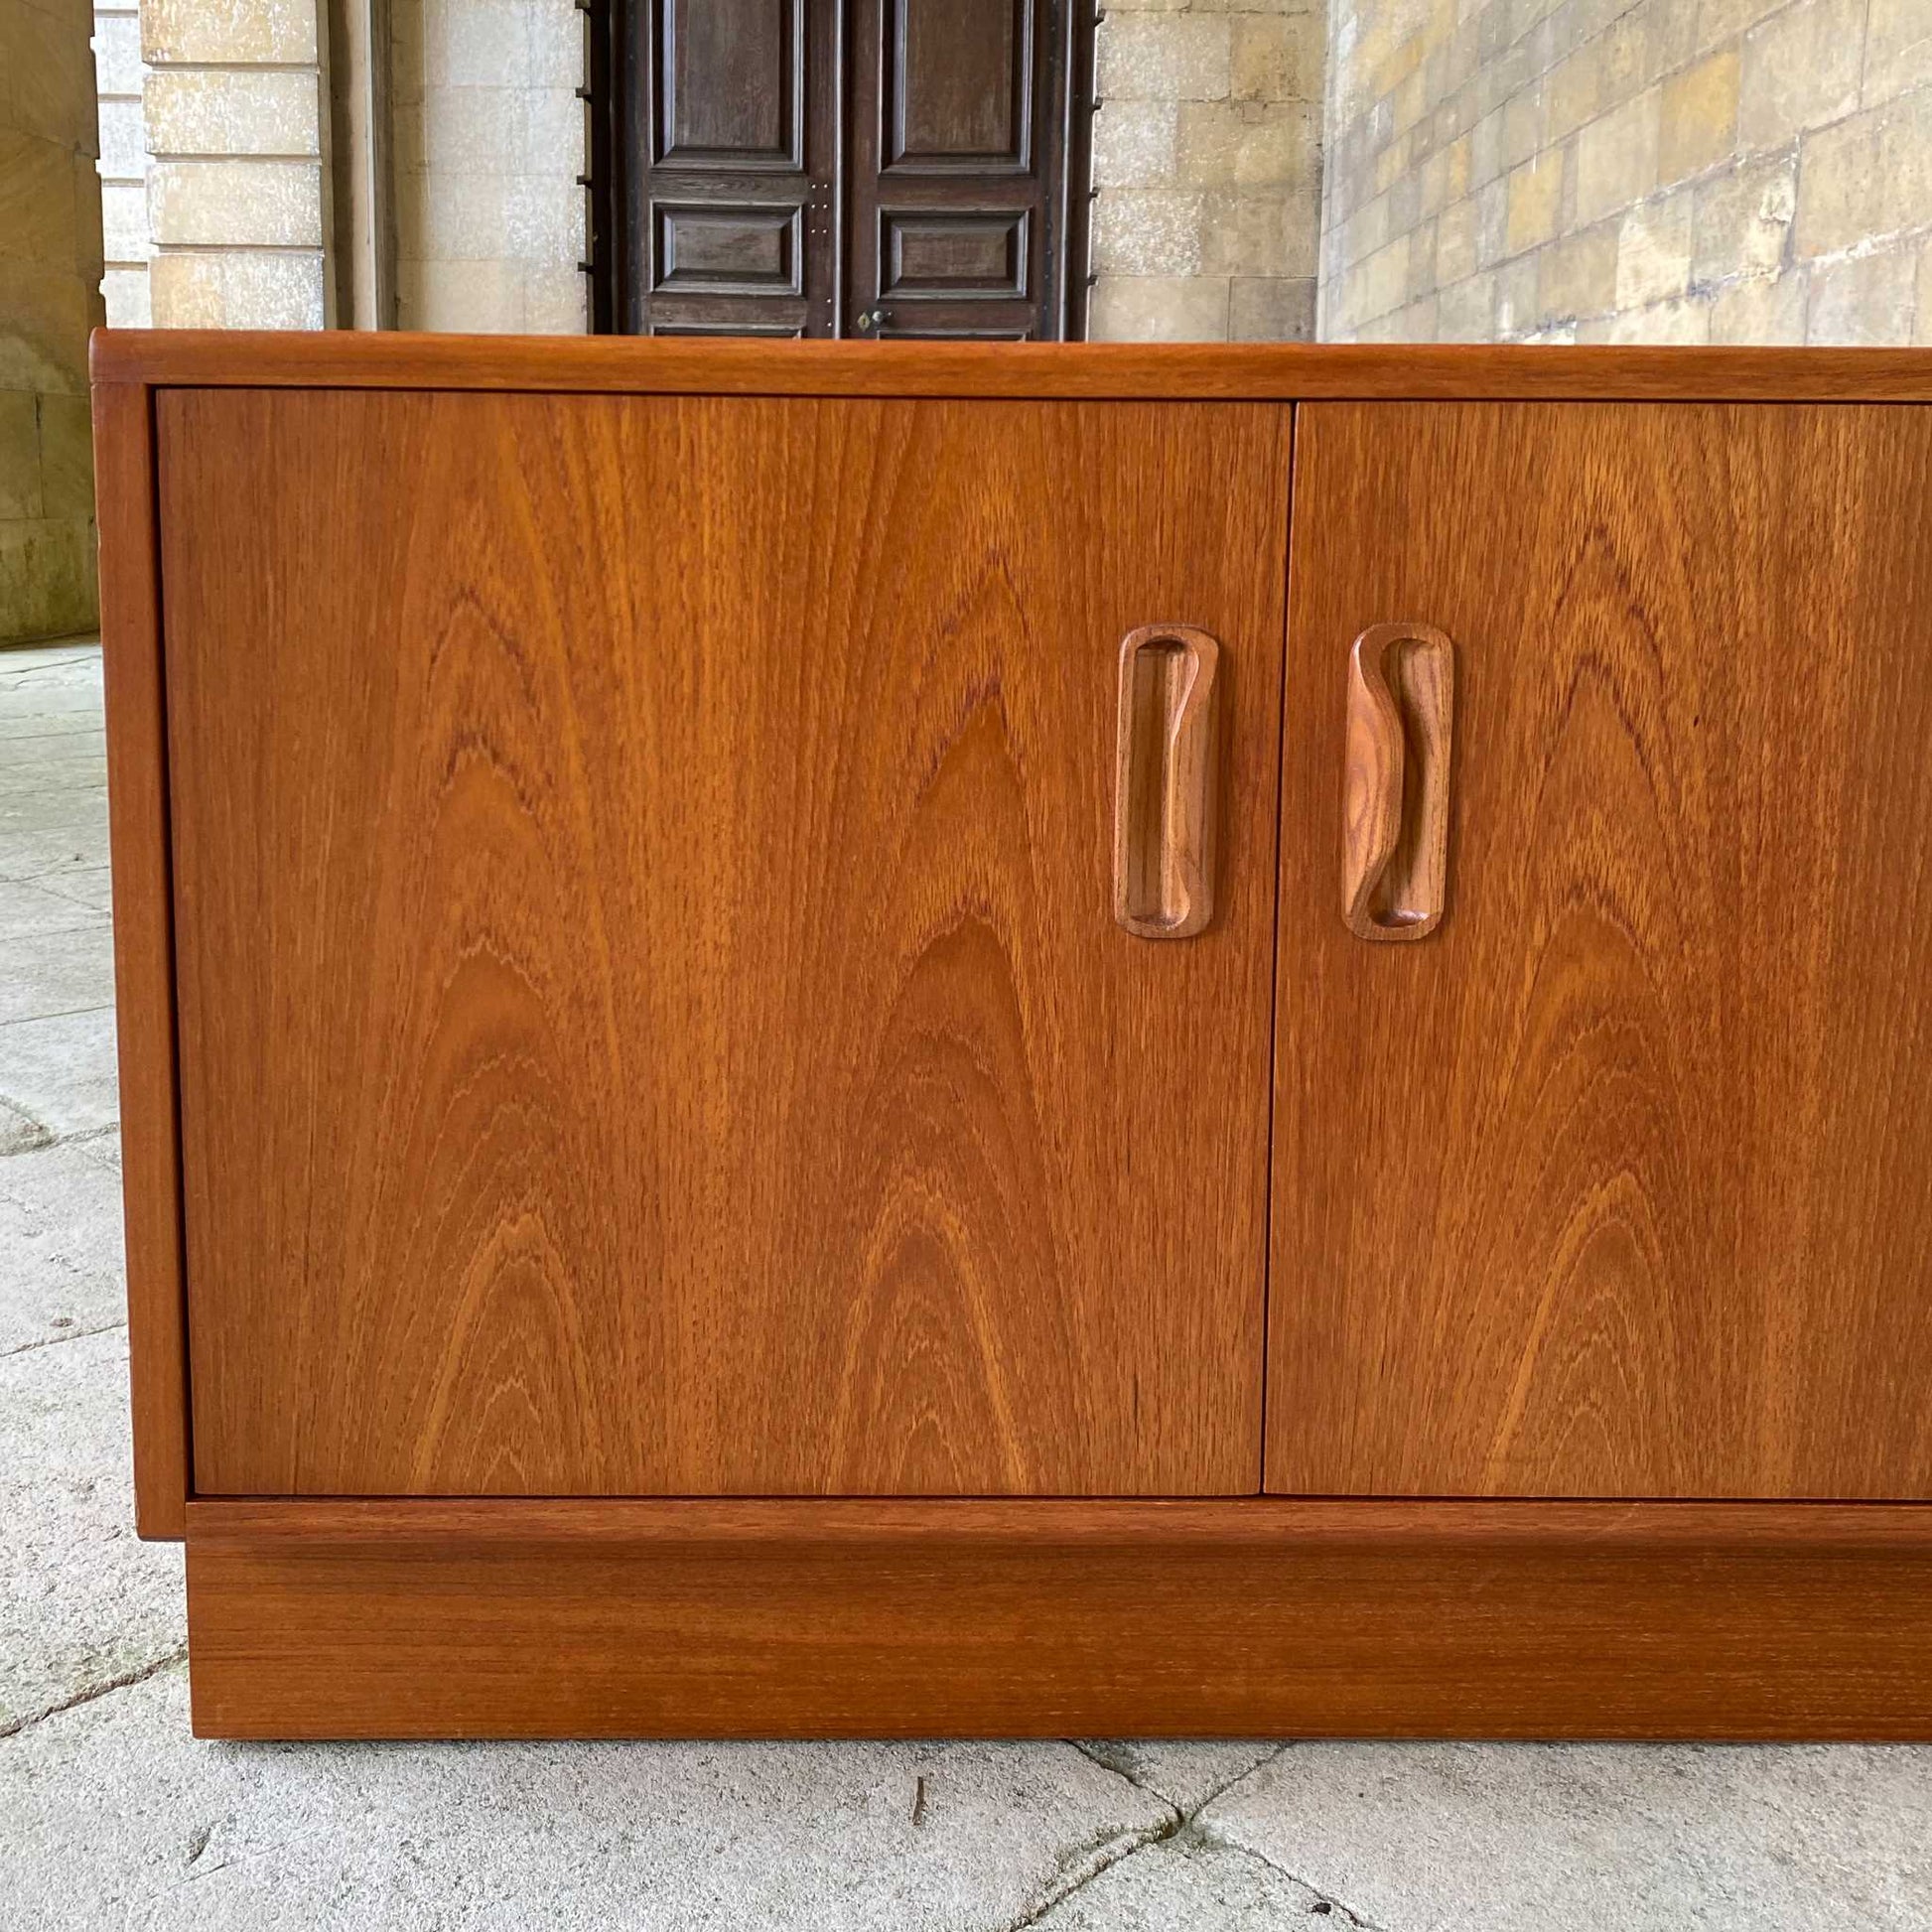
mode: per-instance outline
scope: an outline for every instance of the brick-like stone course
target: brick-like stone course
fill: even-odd
[[[1319,326],[1324,339],[1601,342],[1932,343],[1932,6],[1927,0],[1331,0]]]
[[[116,210],[117,279],[115,320],[167,327],[321,328],[334,322],[329,256],[327,124],[323,106],[321,0],[256,0],[244,7],[221,0],[139,0],[139,69],[117,46],[116,58],[142,75],[142,137],[147,154],[142,227],[134,231],[135,207]],[[144,317],[133,276],[146,258]]]
[[[1130,0],[1108,7],[1096,33],[1089,336],[1098,340],[1306,340],[1313,336],[1321,162],[1321,97],[1327,21],[1318,0]]]

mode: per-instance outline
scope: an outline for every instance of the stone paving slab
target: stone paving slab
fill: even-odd
[[[105,1008],[0,1025],[0,1100],[54,1138],[89,1134],[118,1125],[118,1100],[113,1010]]]
[[[124,1263],[119,1173],[112,1152],[69,1141],[0,1159],[0,1356],[125,1324]]]
[[[1204,1808],[1199,1827],[1214,1840],[1250,1851],[1387,1931],[1479,1926],[1486,1932],[1544,1932],[1599,1926],[1625,1932],[1847,1932],[1852,1928],[1932,1928],[1932,1751],[1921,1747],[1302,1743],[1286,1750]]]
[[[0,1736],[77,1699],[91,1698],[180,1654],[184,1640],[183,1562],[179,1544],[143,1544],[134,1537],[127,1410],[127,1343],[123,1328],[0,1356]]]
[[[101,926],[102,912],[67,894],[51,890],[40,881],[0,881],[0,943],[21,936]]]
[[[186,1928],[246,1932],[301,1925],[356,1927],[591,1928],[688,1932],[796,1927],[819,1932],[970,1932],[1030,1922],[1043,1900],[1169,1825],[1169,1808],[1060,1743],[259,1745],[197,1743],[189,1737],[185,1673],[176,1669],[34,1726],[0,1747],[0,1811],[12,1824],[17,1911],[37,1926]]]
[[[111,1004],[113,996],[112,934],[97,913],[87,922],[65,929],[33,932],[0,938],[0,1024],[102,1009]],[[79,914],[87,909],[76,905],[72,909]]]

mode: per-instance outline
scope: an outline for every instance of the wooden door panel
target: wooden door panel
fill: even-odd
[[[622,97],[638,104],[617,135],[625,240],[617,319],[626,331],[651,334],[832,335],[838,254],[835,211],[840,90],[840,27],[835,0],[641,0],[618,11],[615,55]]]
[[[1331,404],[1304,407],[1298,429],[1284,809],[1270,1328],[1269,1488],[1286,1492],[1907,1498],[1932,1495],[1931,1085],[1926,1060],[1932,951],[1932,412],[1903,407]],[[1380,620],[1441,625],[1456,652],[1448,908],[1441,930],[1412,945],[1363,944],[1343,927],[1339,879],[1344,675],[1350,640]]]
[[[203,1493],[1227,1493],[1257,1487],[1287,418],[1277,406],[173,391],[159,395],[196,1478]],[[1111,917],[1116,653],[1124,632],[1145,621],[1197,623],[1223,646],[1219,913],[1196,940],[1137,940]]]
[[[1075,67],[1088,42],[1086,24],[1021,0],[860,0],[853,14],[850,286],[849,332],[885,338],[1013,340],[1080,333],[1067,325],[1069,183],[1083,168],[1081,154],[1068,155],[1068,132],[1077,118],[1065,112],[1068,89],[1080,91]]]

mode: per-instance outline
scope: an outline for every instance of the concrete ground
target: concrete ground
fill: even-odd
[[[1058,1932],[1247,1931],[1317,1924],[1405,1932],[1842,1932],[1932,1927],[1932,1749],[1062,1742],[292,1746],[198,1743],[188,1733],[180,1548],[134,1541],[129,1490],[104,780],[97,649],[60,646],[0,654],[0,1932],[21,1928],[569,1927]]]

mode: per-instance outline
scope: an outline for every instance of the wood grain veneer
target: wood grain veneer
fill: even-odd
[[[1322,1735],[1932,1737],[1932,1509],[1834,1506],[1280,1502],[1231,1503],[316,1503],[201,1501],[190,1506],[188,1565],[195,1727],[206,1736]]]
[[[90,361],[97,378],[171,386],[325,386],[781,394],[879,394],[1199,400],[1294,400],[1325,397],[1820,401],[1932,401],[1932,360],[1923,349],[1628,347],[1550,348],[1518,345],[1068,345],[914,343],[774,343],[752,340],[681,341],[345,332],[163,332],[95,331]]]
[[[100,607],[106,712],[116,1007],[136,1525],[143,1538],[179,1538],[184,1531],[190,1460],[179,1136],[168,781],[150,397],[140,385],[97,381],[92,392],[96,505],[102,556]]]
[[[253,392],[159,395],[198,1490],[242,1493],[1228,1493],[1257,1488],[1288,412],[1274,407]],[[1214,924],[1182,945],[1148,944],[1114,924],[1112,874],[1118,642],[1139,622],[1196,622],[1220,641],[1221,895]]]
[[[1268,1487],[1306,1493],[1906,1498],[1932,1494],[1932,1310],[1924,1245],[1932,1220],[1932,1085],[1924,1077],[1926,988],[1932,984],[1932,684],[1931,411],[1877,408],[1312,404],[1299,411],[1281,897]],[[1334,913],[1334,833],[1344,762],[1342,694],[1350,639],[1382,618],[1437,623],[1455,640],[1456,712],[1448,916],[1432,937],[1410,947],[1363,946]]]

